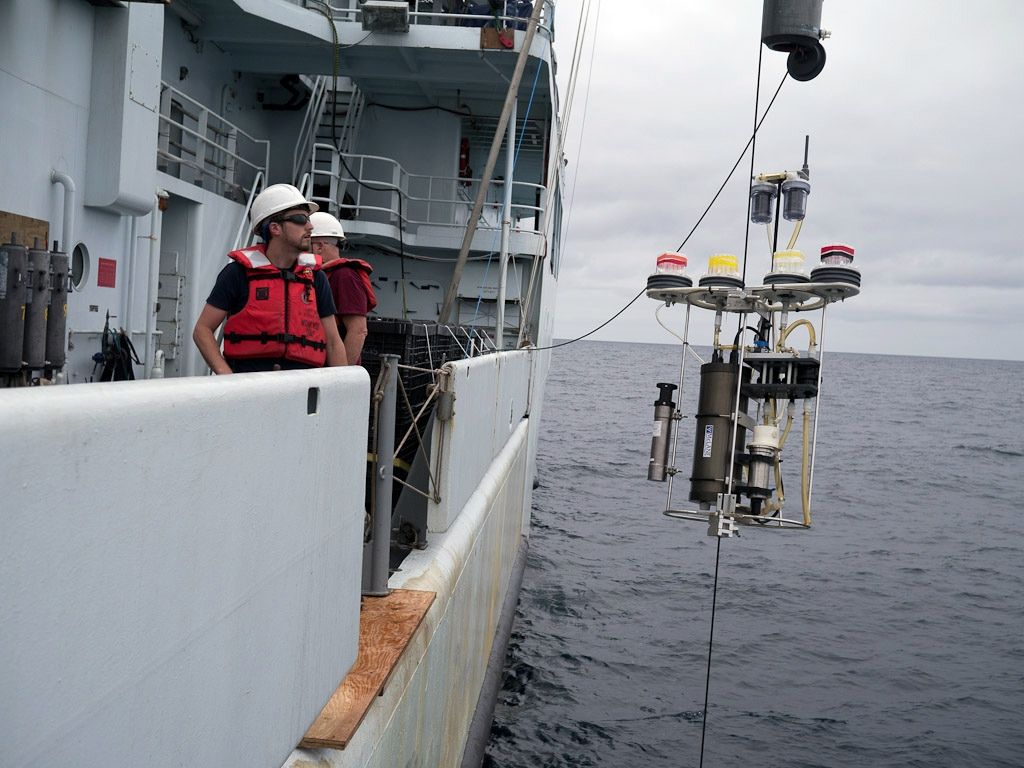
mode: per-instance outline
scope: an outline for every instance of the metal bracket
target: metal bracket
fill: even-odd
[[[739,537],[739,532],[737,527],[735,518],[714,513],[708,516],[708,536],[722,538]]]
[[[708,535],[720,538],[730,538],[739,535],[735,518],[737,498],[735,494],[718,493],[716,511],[708,516]]]

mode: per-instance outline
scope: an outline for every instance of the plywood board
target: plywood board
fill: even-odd
[[[434,592],[396,589],[384,598],[365,597],[361,603],[359,647],[356,663],[334,693],[300,743],[301,748],[328,748],[343,749],[349,742],[375,698],[382,693],[397,663],[436,596]]]
[[[41,248],[48,249],[50,244],[48,240],[48,234],[49,222],[0,210],[0,242],[9,244],[12,233],[14,233],[17,243],[29,247],[33,247],[36,240]]]
[[[492,26],[480,28],[480,45],[481,49],[487,49],[508,50],[514,48],[514,35],[512,30],[499,30]]]

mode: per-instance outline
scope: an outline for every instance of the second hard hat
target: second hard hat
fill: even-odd
[[[250,221],[254,232],[258,230],[259,226],[267,219],[277,213],[294,208],[304,208],[311,214],[317,211],[319,207],[316,203],[307,200],[294,185],[281,183],[272,185],[263,190],[253,201],[250,211]]]
[[[342,226],[337,218],[326,212],[314,212],[310,217],[311,222],[314,226],[310,237],[336,237],[344,240],[345,236]]]

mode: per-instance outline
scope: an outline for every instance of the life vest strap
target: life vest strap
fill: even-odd
[[[274,343],[293,344],[311,348],[318,351],[322,350],[326,350],[326,344],[321,342],[316,342],[305,337],[287,333],[277,334],[260,333],[248,334],[233,333],[225,333],[224,338],[233,343],[244,341],[254,341],[264,344]]]

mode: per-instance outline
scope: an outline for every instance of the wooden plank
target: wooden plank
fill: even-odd
[[[328,748],[343,749],[349,742],[375,698],[381,694],[397,663],[436,596],[435,592],[395,589],[386,597],[364,597],[361,605],[359,643],[357,659],[353,667],[334,693],[300,743],[301,748]]]

